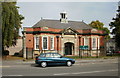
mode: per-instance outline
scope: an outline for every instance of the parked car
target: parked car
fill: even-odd
[[[112,55],[113,55],[113,51],[109,50],[106,52],[106,54],[107,56]]]
[[[71,65],[75,63],[75,60],[73,59],[64,57],[58,53],[53,53],[49,52],[51,53],[42,53],[38,56],[36,57],[35,62],[35,63],[40,65],[41,67],[45,67],[49,65],[62,65],[73,66]]]
[[[119,54],[120,54],[120,51],[114,51],[114,53]]]

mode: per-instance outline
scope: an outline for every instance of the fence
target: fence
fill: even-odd
[[[84,50],[85,49],[79,51],[79,57],[82,57],[80,58],[85,57],[99,57],[100,55],[100,50],[90,50],[88,49]]]
[[[78,46],[77,50],[79,58],[80,57],[87,57],[94,56],[98,57],[103,55],[104,53],[105,55],[104,48],[103,49],[101,48],[99,49],[97,48],[93,50],[87,49],[80,49]],[[34,56],[35,53],[33,49],[34,48],[26,48],[26,59],[33,59],[35,55]],[[49,51],[43,50],[39,51],[41,50],[37,51],[40,53],[50,52]],[[75,51],[75,49],[71,51],[74,56]],[[63,47],[64,55],[67,55],[65,53],[65,49]],[[56,51],[59,52],[61,51]],[[66,52],[68,52],[67,50]]]

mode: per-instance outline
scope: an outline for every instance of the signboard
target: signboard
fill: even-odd
[[[80,46],[80,49],[84,50],[89,48],[88,47],[87,45],[85,46]]]

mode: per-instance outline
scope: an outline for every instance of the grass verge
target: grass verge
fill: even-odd
[[[106,59],[113,59],[119,57],[118,55],[116,56],[112,55],[114,56],[98,56],[100,57],[93,56],[95,57],[91,56],[86,56],[82,57],[76,56],[64,56],[66,57],[74,59],[94,59],[92,58],[97,59],[101,58]]]

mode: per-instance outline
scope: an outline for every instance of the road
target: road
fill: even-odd
[[[93,60],[88,61],[90,60],[78,60],[74,65],[70,67],[64,66],[51,66],[44,68],[42,68],[34,63],[34,61],[23,62],[21,61],[3,61],[3,66],[0,67],[1,69],[2,67],[2,75],[5,76],[118,76],[118,61],[115,59],[110,59],[109,61],[107,60],[101,61],[103,60],[99,61],[101,60],[97,61]]]

